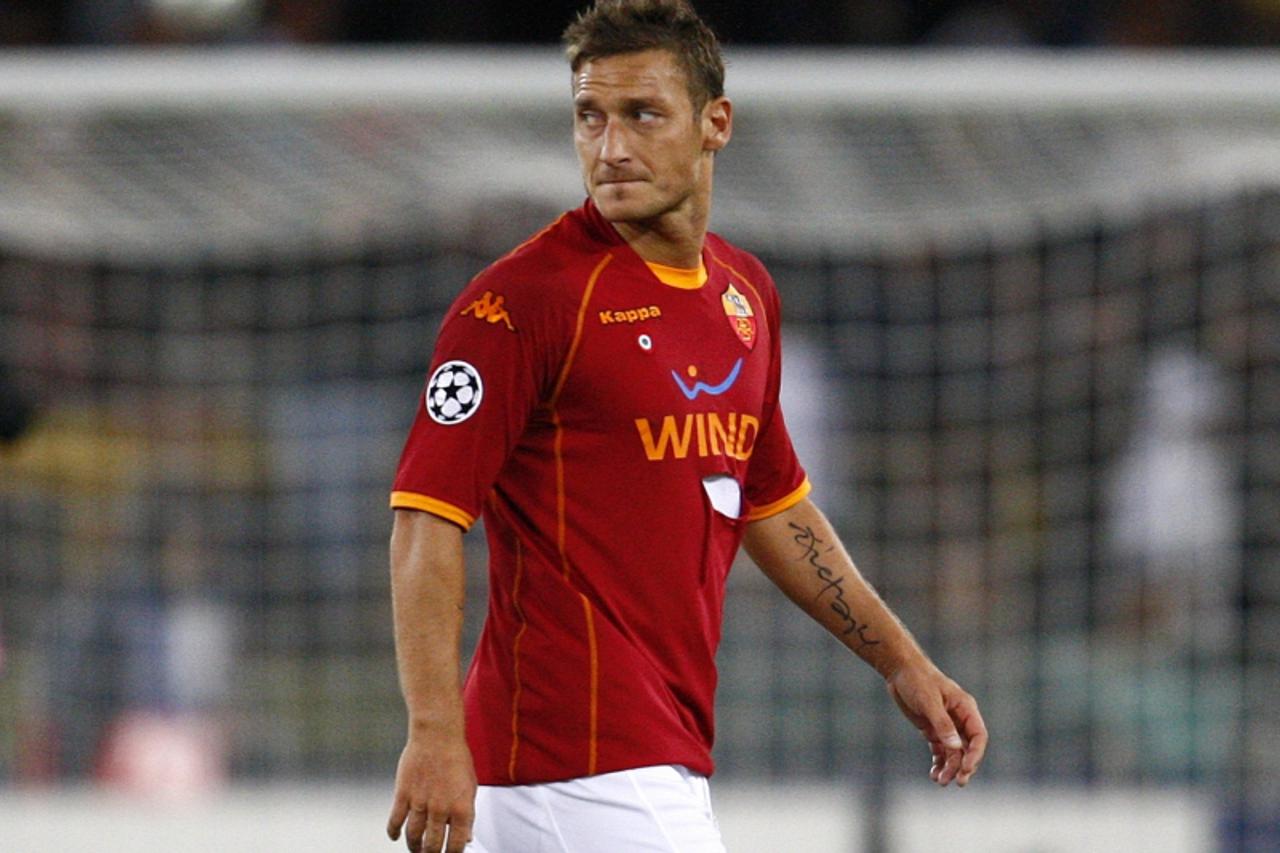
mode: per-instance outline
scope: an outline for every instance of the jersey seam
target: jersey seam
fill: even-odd
[[[613,254],[609,253],[597,264],[588,278],[578,310],[573,337],[555,386],[547,404],[548,408],[554,409],[565,384],[579,348],[585,324],[586,311],[598,279],[604,269],[613,259]]]
[[[516,554],[515,576],[513,581],[512,594],[513,607],[520,621],[520,626],[514,638],[512,650],[514,687],[512,701],[512,740],[508,768],[508,775],[513,784],[516,780],[516,769],[520,743],[519,728],[519,706],[522,693],[522,684],[520,676],[520,651],[521,641],[528,629],[528,621],[519,599],[524,567],[523,562],[523,549],[518,535],[514,537]]]
[[[598,764],[598,723],[599,675],[598,646],[591,603],[584,593],[579,593],[584,609],[587,628],[590,669],[589,698],[589,731],[587,776],[596,775]]]
[[[556,478],[557,545],[564,579],[579,596],[583,604],[589,656],[589,667],[587,776],[596,773],[598,750],[598,708],[599,674],[598,647],[593,614],[589,599],[573,585],[570,575],[570,565],[567,553],[567,516],[563,450],[564,432],[557,405],[580,346],[585,324],[586,312],[597,281],[605,268],[613,260],[613,253],[607,253],[595,267],[587,281],[579,308],[573,338],[548,406],[555,433],[553,448]]]

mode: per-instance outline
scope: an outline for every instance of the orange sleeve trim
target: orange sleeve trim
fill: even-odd
[[[753,507],[748,513],[745,519],[749,522],[761,520],[782,512],[794,506],[808,496],[812,489],[812,485],[807,476],[801,485],[791,493],[780,499],[764,505]]]
[[[451,504],[428,496],[411,492],[393,491],[390,498],[390,506],[394,509],[411,509],[427,512],[459,525],[466,531],[477,521],[474,516]]]
[[[601,259],[589,276],[580,303],[573,337],[557,382],[548,403],[555,432],[553,449],[556,481],[557,545],[565,580],[572,586],[567,548],[567,526],[566,493],[563,453],[563,429],[557,408],[557,403],[566,383],[582,339],[587,308],[599,278],[614,256],[611,252]],[[589,654],[589,673],[590,685],[587,710],[589,723],[587,753],[587,775],[596,775],[598,763],[599,663],[598,643],[591,604],[585,595],[578,591],[583,607]]]

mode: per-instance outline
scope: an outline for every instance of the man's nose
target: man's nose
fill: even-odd
[[[600,158],[611,166],[627,162],[629,158],[629,146],[625,127],[620,122],[608,121],[602,133]]]

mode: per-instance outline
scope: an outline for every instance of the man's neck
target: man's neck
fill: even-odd
[[[664,228],[661,223],[647,222],[613,222],[614,228],[640,257],[646,261],[676,268],[691,269],[700,266],[705,229],[678,229]]]
[[[701,263],[702,250],[709,223],[711,192],[711,179],[708,171],[704,184],[680,205],[651,220],[612,222],[613,227],[643,260],[667,266],[686,269],[697,268]]]

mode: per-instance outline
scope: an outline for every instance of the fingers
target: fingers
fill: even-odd
[[[935,771],[931,773],[931,778],[940,785],[944,787],[955,779],[961,767],[965,751],[964,743],[959,735],[951,725],[948,717],[948,725],[940,730],[941,743],[934,753],[934,765]]]
[[[442,850],[444,843],[447,823],[444,815],[437,813],[428,813],[427,818],[423,850],[429,853],[438,853]]]
[[[457,818],[450,823],[448,842],[445,853],[464,853],[466,845],[470,842],[472,834],[472,823],[470,819]]]
[[[976,704],[970,697],[966,697],[969,701],[959,709],[955,715],[963,731],[967,746],[956,780],[960,787],[966,785],[983,759],[988,741],[988,732]]]
[[[930,779],[945,787],[955,778],[961,766],[965,745],[941,697],[930,695],[921,703],[924,707],[918,709],[915,722],[929,743],[932,757]]]
[[[464,853],[465,847],[471,841],[473,817],[469,812],[464,812],[451,818],[445,810],[435,814],[425,809],[411,808],[408,803],[396,800],[387,828],[388,836],[394,841],[398,839],[403,825],[406,847],[413,853]]]
[[[930,777],[931,781],[937,782],[945,764],[946,754],[945,750],[940,743],[931,740],[929,743],[932,757],[932,762],[930,772]]]
[[[954,780],[961,787],[965,786],[976,771],[984,756],[988,738],[987,730],[976,703],[970,695],[961,692],[939,716],[930,715],[930,725],[933,731],[931,746],[933,754],[933,764],[930,775],[932,780],[944,787]]]
[[[389,838],[393,841],[398,840],[401,828],[409,812],[409,804],[406,798],[400,797],[396,797],[390,814],[387,826],[387,833]]]
[[[461,853],[471,839],[476,783],[472,761],[465,742],[460,739],[428,740],[411,736],[402,754],[397,770],[395,793],[387,827],[388,836],[395,842],[403,835],[406,848],[412,853]]]
[[[424,850],[439,851],[439,846],[438,842],[435,848],[429,847],[429,843],[424,847],[424,834],[428,832],[429,822],[429,816],[426,809],[411,809],[408,816],[408,820],[405,826],[405,840],[407,848],[414,853],[419,853]]]

